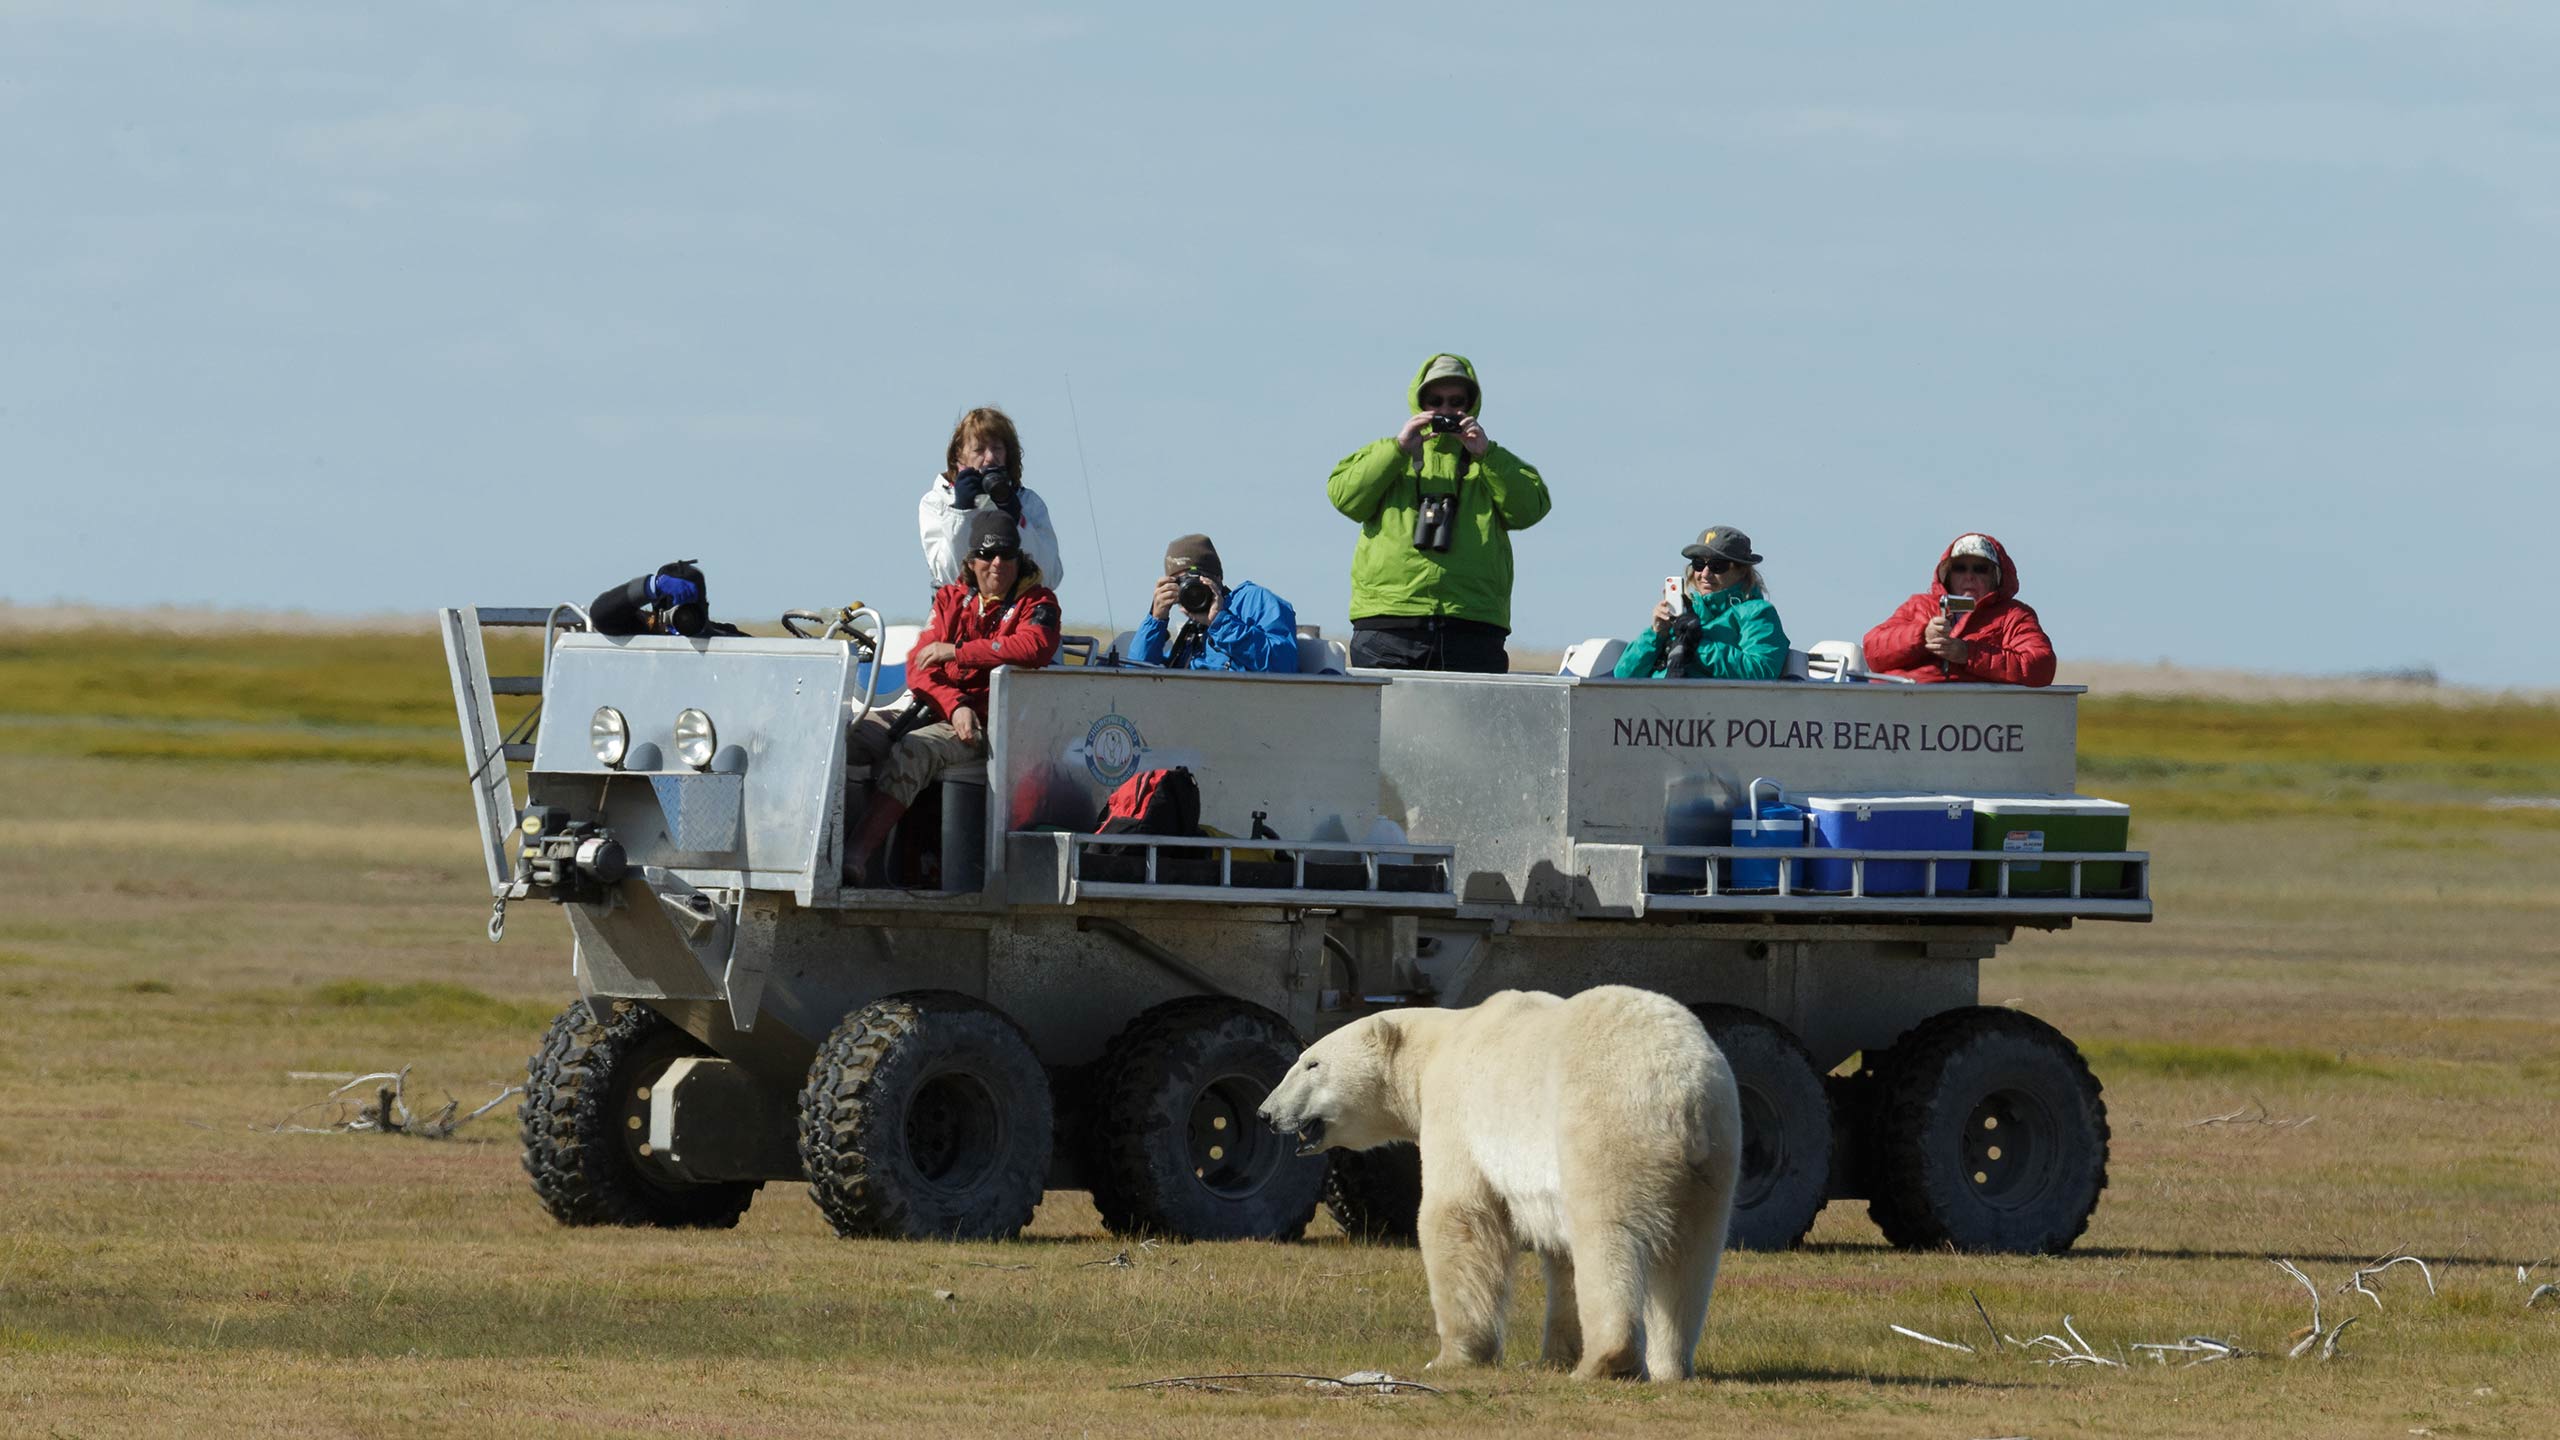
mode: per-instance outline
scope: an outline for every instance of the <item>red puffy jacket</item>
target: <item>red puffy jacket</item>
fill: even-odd
[[[1949,593],[1943,581],[1953,542],[1941,553],[1931,590],[1911,596],[1886,620],[1869,631],[1864,641],[1867,663],[1873,672],[1903,676],[1915,681],[1999,683],[2039,687],[2051,684],[2056,670],[2056,655],[2032,608],[2015,599],[2020,584],[2016,566],[1997,538],[1984,534],[2001,570],[1995,595],[1980,600],[1974,610],[1953,620],[1948,633],[1969,645],[1969,658],[1949,671],[1922,645],[1926,624],[1940,614],[1940,599]]]
[[[985,719],[992,672],[1001,665],[1041,668],[1054,660],[1060,641],[1061,612],[1054,592],[1038,584],[1020,584],[1011,598],[1001,602],[983,602],[964,580],[940,587],[935,593],[932,614],[907,659],[907,681],[912,692],[928,698],[941,719],[948,721],[957,709],[966,707]],[[949,642],[958,652],[948,659],[919,665],[914,652],[935,642]]]

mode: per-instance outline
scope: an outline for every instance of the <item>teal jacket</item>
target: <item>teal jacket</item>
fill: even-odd
[[[1706,678],[1772,680],[1783,677],[1791,645],[1776,610],[1757,585],[1748,588],[1688,594],[1688,603],[1701,622],[1703,632],[1695,653],[1698,665]],[[1626,647],[1613,673],[1619,678],[1652,678],[1663,673],[1670,641],[1648,624]]]
[[[1509,532],[1536,524],[1550,509],[1549,493],[1537,470],[1497,444],[1473,459],[1460,477],[1458,437],[1425,433],[1420,474],[1390,436],[1363,447],[1335,466],[1327,488],[1334,508],[1363,526],[1353,559],[1350,616],[1354,621],[1373,616],[1450,617],[1510,627],[1514,567]],[[1419,496],[1453,491],[1457,494],[1453,546],[1446,554],[1418,550],[1411,544]],[[1434,354],[1419,367],[1407,393],[1408,415],[1420,411],[1419,391]],[[1466,358],[1452,355],[1473,379],[1476,373]],[[1482,384],[1477,380],[1479,419],[1483,404]]]

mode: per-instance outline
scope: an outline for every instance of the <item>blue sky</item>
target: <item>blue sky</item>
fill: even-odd
[[[1547,474],[1556,512],[1516,538],[1520,644],[1635,630],[1682,543],[1709,522],[1750,531],[1797,642],[1862,633],[1963,529],[1999,533],[2065,656],[2336,672],[2425,664],[2472,683],[2560,685],[2550,572],[2560,460],[2560,6],[2400,0],[2324,4],[941,8],[715,3],[356,5],[0,0],[0,482],[10,499],[0,597],[361,612],[580,598],[672,556],[701,556],[724,614],[863,600],[922,611],[913,506],[962,408],[1006,406],[1063,531],[1069,613],[1131,625],[1166,539],[1206,529],[1230,564],[1339,633],[1354,529],[1322,497],[1331,464],[1400,421],[1402,386],[1427,353],[1469,353],[1486,375],[1488,430]]]

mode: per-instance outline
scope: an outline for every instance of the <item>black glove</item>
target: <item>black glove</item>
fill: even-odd
[[[956,472],[951,481],[953,494],[952,505],[955,510],[973,510],[981,497],[984,477],[983,472],[975,468],[962,468]]]

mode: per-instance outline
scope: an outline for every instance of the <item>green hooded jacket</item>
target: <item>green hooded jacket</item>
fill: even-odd
[[[1549,512],[1551,501],[1539,471],[1496,443],[1460,472],[1461,445],[1456,435],[1424,434],[1420,475],[1392,437],[1375,441],[1345,458],[1332,470],[1327,493],[1336,510],[1363,526],[1352,564],[1351,618],[1440,616],[1482,622],[1509,629],[1514,568],[1509,533],[1535,524]],[[1454,491],[1458,494],[1452,548],[1444,554],[1419,550],[1411,543],[1419,496]],[[1407,393],[1408,413],[1420,412],[1419,391],[1436,354],[1419,366]],[[1477,412],[1480,419],[1484,393],[1471,361],[1453,355],[1477,387]]]
[[[1775,608],[1756,584],[1746,592],[1739,589],[1687,593],[1688,603],[1703,625],[1695,653],[1699,669],[1705,678],[1775,680],[1783,676],[1791,647]],[[1617,678],[1649,678],[1661,675],[1668,658],[1669,643],[1648,624],[1625,648],[1613,672]]]

